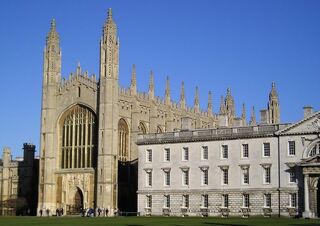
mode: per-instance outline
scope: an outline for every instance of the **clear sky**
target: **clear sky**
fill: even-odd
[[[120,40],[120,86],[127,87],[130,82],[132,63],[137,66],[138,91],[148,91],[149,70],[154,70],[156,95],[164,96],[165,77],[170,76],[171,98],[178,102],[181,82],[184,79],[188,106],[193,105],[195,85],[199,87],[201,109],[206,109],[209,89],[213,92],[213,111],[218,113],[221,94],[225,96],[226,90],[229,86],[236,104],[237,115],[241,114],[241,104],[246,103],[248,118],[252,104],[256,109],[256,115],[259,120],[259,110],[267,107],[268,94],[274,80],[280,97],[281,115],[281,122],[293,122],[301,119],[303,114],[302,107],[310,104],[316,111],[320,109],[319,95],[320,75],[320,0],[248,0],[244,1],[236,0],[151,0],[97,0],[93,1],[85,0],[70,1],[62,0],[49,1],[41,0],[0,0],[0,70],[1,74],[0,147],[8,146],[12,148],[14,156],[22,156],[21,150],[23,142],[33,142],[39,148],[41,92],[43,53],[46,35],[49,30],[51,18],[55,18],[60,36],[62,52],[62,75],[66,76],[75,70],[77,62],[81,62],[82,69],[99,75],[99,43],[108,8],[112,7],[114,19],[117,23]]]

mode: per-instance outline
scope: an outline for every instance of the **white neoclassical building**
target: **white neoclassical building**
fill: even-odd
[[[141,134],[137,141],[139,153],[138,160],[138,211],[143,215],[191,215],[216,216],[241,215],[245,217],[252,215],[279,215],[313,217],[320,217],[320,185],[319,181],[320,173],[320,111],[314,113],[311,107],[304,107],[304,118],[300,121],[290,124],[263,124],[240,127],[189,130],[191,122],[187,117],[183,119],[182,127],[180,131],[157,134]]]

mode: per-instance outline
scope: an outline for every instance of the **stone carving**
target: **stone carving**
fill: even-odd
[[[320,131],[320,117],[319,115],[316,119],[309,124],[307,126],[308,129],[311,130],[315,129],[316,131]]]

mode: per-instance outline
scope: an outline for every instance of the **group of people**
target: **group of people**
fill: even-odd
[[[49,209],[45,209],[44,212],[41,208],[39,211],[40,216],[42,217],[44,214],[45,211],[46,215],[46,216],[50,216],[50,210]]]
[[[92,217],[96,216],[101,217],[108,217],[109,212],[108,208],[102,208],[98,207],[98,209],[97,207],[95,212],[93,208],[86,208],[82,209],[81,207],[80,211],[80,215],[83,217],[87,216],[88,217]]]
[[[59,208],[61,209],[57,208],[56,211],[56,216],[63,216],[64,215],[64,211],[63,208]]]

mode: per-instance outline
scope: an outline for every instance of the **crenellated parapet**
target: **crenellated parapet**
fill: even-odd
[[[81,69],[78,64],[76,73],[70,73],[68,79],[63,78],[61,81],[59,88],[59,91],[61,94],[65,92],[71,88],[71,87],[76,86],[83,85],[87,88],[89,88],[93,90],[93,91],[97,91],[98,86],[98,82],[96,78],[95,74],[93,74],[89,76],[89,74],[87,71],[83,73],[81,73]]]

